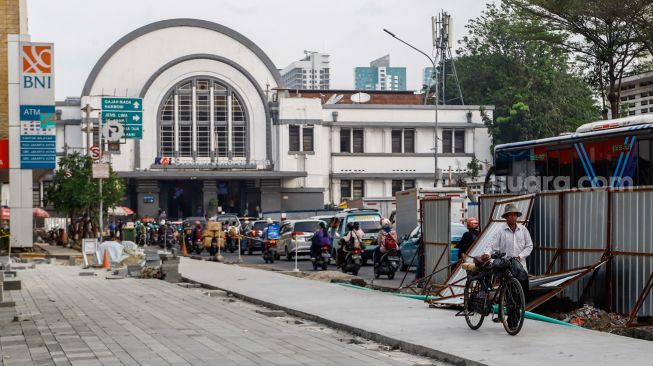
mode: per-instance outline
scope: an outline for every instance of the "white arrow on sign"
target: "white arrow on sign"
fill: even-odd
[[[139,121],[140,119],[141,118],[137,115],[135,115],[131,118],[135,121]]]
[[[133,103],[133,107],[136,109],[138,109],[140,104],[138,103],[140,102],[136,101]]]
[[[109,120],[103,127],[103,136],[110,142],[118,142],[124,135],[124,128],[122,124],[118,121],[113,120]]]

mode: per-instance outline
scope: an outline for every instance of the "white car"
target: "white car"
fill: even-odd
[[[290,220],[283,223],[280,229],[280,238],[277,245],[278,250],[280,254],[285,254],[287,260],[289,261],[294,258],[296,249],[298,255],[310,255],[311,239],[316,231],[319,229],[319,223],[324,221],[307,219],[305,220]]]

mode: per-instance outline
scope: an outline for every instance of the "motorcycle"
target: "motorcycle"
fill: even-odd
[[[387,275],[388,279],[392,280],[394,278],[395,274],[399,267],[399,258],[397,250],[390,250],[383,254],[378,261],[374,266],[374,270],[375,278],[378,278],[382,275]]]
[[[328,265],[330,262],[331,258],[330,247],[327,245],[322,245],[320,251],[315,258],[312,258],[313,262],[313,266],[314,270],[318,270],[318,268],[322,267],[322,270],[326,270]]]
[[[48,233],[48,243],[51,245],[56,245],[58,240],[58,226],[55,226],[51,228]]]
[[[154,245],[158,244],[159,240],[159,236],[158,227],[156,224],[150,224],[149,229],[149,245]]]
[[[341,268],[343,273],[347,273],[351,272],[353,276],[357,276],[362,264],[361,249],[356,247],[347,252],[344,262]]]
[[[170,226],[166,226],[164,227],[160,227],[159,239],[159,243],[158,243],[160,248],[170,248],[174,246],[175,245],[174,234],[174,228]]]
[[[266,264],[267,263],[274,263],[274,260],[277,259],[277,240],[275,239],[268,239],[265,245],[263,252],[263,258]]]

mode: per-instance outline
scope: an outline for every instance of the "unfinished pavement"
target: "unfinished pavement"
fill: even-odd
[[[518,366],[561,365],[615,365],[625,363],[640,365],[650,364],[653,343],[579,328],[574,328],[527,320],[521,333],[514,337],[507,335],[502,326],[487,320],[478,331],[469,330],[463,317],[455,317],[453,311],[429,309],[423,302],[370,291],[364,291],[334,284],[307,280],[272,272],[210,262],[182,258],[180,269],[182,276],[190,280],[227,291],[250,301],[286,311],[291,314],[325,323],[383,343],[399,346],[404,350],[451,362],[469,365],[514,365]]]
[[[212,297],[205,295],[201,289],[188,289],[159,280],[117,279],[107,280],[108,271],[95,270],[96,276],[79,276],[79,267],[42,264],[33,269],[21,270],[18,274],[23,283],[22,291],[11,291],[10,296],[16,303],[16,308],[0,308],[0,365],[265,365],[432,365],[429,360],[386,349],[379,349],[379,345],[356,338],[351,335],[290,317],[276,317],[260,307],[227,297],[224,293],[214,292]]]

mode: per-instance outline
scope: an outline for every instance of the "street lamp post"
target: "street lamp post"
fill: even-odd
[[[435,167],[434,172],[434,187],[438,186],[439,179],[438,162],[438,107],[439,99],[438,95],[437,78],[437,69],[435,59],[430,56],[421,50],[417,48],[405,41],[399,38],[394,34],[386,29],[382,30],[392,37],[403,43],[409,47],[423,55],[431,62],[433,67],[432,75],[433,83],[435,87],[434,98],[434,110],[435,114],[434,127],[434,163]],[[428,95],[428,87],[426,91]]]

